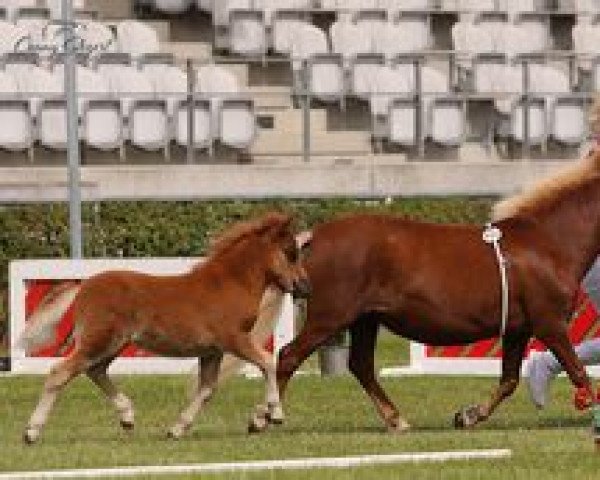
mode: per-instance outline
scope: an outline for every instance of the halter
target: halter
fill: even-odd
[[[502,238],[502,233],[500,229],[491,223],[487,223],[482,236],[484,243],[492,245],[495,253],[499,270],[501,282],[501,306],[502,306],[500,335],[502,339],[506,332],[508,317],[509,295],[509,289],[507,273],[507,261],[500,248],[500,241]]]

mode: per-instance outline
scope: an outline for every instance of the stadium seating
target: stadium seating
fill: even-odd
[[[156,10],[149,21],[163,24],[156,27],[142,17],[105,20],[93,15],[80,16],[77,32],[90,54],[78,60],[78,81],[82,95],[78,103],[82,140],[93,149],[123,151],[125,143],[169,156],[171,141],[185,148],[193,126],[193,148],[213,150],[215,140],[234,149],[251,149],[258,137],[257,112],[264,108],[273,119],[275,131],[299,114],[293,95],[307,91],[315,101],[310,106],[326,116],[345,110],[352,96],[368,109],[362,124],[368,133],[408,149],[424,141],[448,147],[462,146],[471,127],[481,121],[467,104],[486,100],[492,112],[490,123],[518,143],[525,143],[524,132],[530,131],[529,145],[544,145],[548,140],[568,147],[583,144],[588,134],[584,122],[590,94],[600,90],[600,61],[597,46],[600,42],[600,2],[593,0],[570,0],[550,2],[535,0],[145,0],[136,3]],[[39,43],[61,47],[60,26],[47,23],[61,16],[62,0],[4,0],[7,17],[0,21],[0,55],[4,56],[0,95],[18,92],[17,103],[0,103],[0,118],[22,118],[0,143],[3,148],[29,149],[33,139],[50,148],[63,148],[65,132],[52,128],[64,114],[62,91],[63,72],[50,50],[22,56],[13,54],[17,45],[21,50]],[[183,12],[199,12],[210,31],[196,37],[209,57],[196,64],[194,79],[181,67],[185,59],[162,55],[161,51],[183,52],[186,44],[163,45],[165,36],[178,37],[176,28]],[[278,94],[289,87],[290,101],[269,105],[267,98],[252,97],[268,91],[271,64],[289,63],[293,80],[287,85],[277,84]],[[255,86],[259,64],[267,85]],[[81,12],[92,3],[74,0],[75,9]],[[529,85],[524,85],[524,64],[529,68]],[[417,86],[415,66],[418,62],[421,84]],[[211,54],[231,56],[224,60],[210,58]],[[196,84],[193,103],[189,90],[191,83]],[[254,86],[241,85],[246,77]],[[194,121],[188,125],[191,111]],[[220,35],[226,42],[216,42]]]

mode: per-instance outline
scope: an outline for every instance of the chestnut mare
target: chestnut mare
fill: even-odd
[[[307,306],[307,320],[299,336],[280,352],[277,376],[282,397],[292,375],[311,353],[338,332],[349,329],[351,338],[349,368],[372,400],[388,430],[403,431],[410,427],[381,388],[374,371],[374,352],[378,330],[381,324],[398,335],[431,345],[458,345],[498,336],[501,330],[501,282],[494,250],[482,240],[482,228],[476,226],[433,224],[377,215],[355,215],[316,226],[304,263],[313,291]],[[508,261],[509,296],[508,323],[503,341],[504,351],[500,383],[489,402],[460,411],[454,419],[457,426],[470,427],[488,418],[502,401],[513,393],[518,383],[525,349],[532,335],[542,340],[560,361],[577,390],[580,403],[589,405],[592,398],[591,383],[568,338],[566,320],[570,317],[579,283],[600,251],[600,148],[596,147],[587,157],[521,195],[500,202],[494,209],[494,224],[502,230],[501,248]]]
[[[70,355],[55,366],[47,378],[41,398],[29,422],[23,439],[31,444],[38,439],[57,396],[67,383],[81,373],[85,373],[111,401],[119,413],[122,427],[133,428],[134,414],[131,401],[116,389],[107,374],[107,368],[127,344],[133,344],[158,354],[179,357],[198,356],[200,366],[198,387],[192,402],[169,432],[172,437],[179,438],[191,424],[199,411],[212,395],[225,351],[259,367],[266,378],[266,406],[258,406],[249,426],[251,430],[263,430],[268,422],[282,422],[283,414],[276,385],[276,364],[274,358],[252,334],[263,294],[272,287],[300,296],[308,295],[309,285],[306,275],[298,260],[298,248],[291,226],[291,217],[273,213],[262,218],[233,226],[216,241],[207,260],[184,275],[159,277],[132,272],[116,271],[99,274],[77,285],[63,285],[49,295],[29,320],[21,340],[28,351],[34,351],[52,339],[55,325],[73,302],[75,327],[72,333],[75,347]]]

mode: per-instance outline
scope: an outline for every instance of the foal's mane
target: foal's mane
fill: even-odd
[[[281,227],[290,221],[290,216],[281,213],[271,212],[259,218],[236,223],[223,232],[213,240],[209,250],[209,256],[212,258],[222,254],[241,242],[253,236],[262,234],[269,230]]]
[[[600,144],[598,138],[600,134],[600,97],[592,108],[590,119],[591,129],[595,136],[595,144],[591,151],[582,159],[575,163],[564,168],[558,173],[540,181],[528,190],[500,201],[494,205],[492,213],[492,220],[497,221],[516,216],[534,213],[558,201],[568,193],[576,190],[594,179],[600,178]]]

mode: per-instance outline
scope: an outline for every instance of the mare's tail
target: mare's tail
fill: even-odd
[[[79,284],[71,282],[64,282],[52,288],[46,295],[36,310],[30,316],[27,320],[26,326],[19,340],[19,344],[27,353],[31,353],[51,343],[55,338],[55,329],[61,319],[73,302],[81,287]]]

